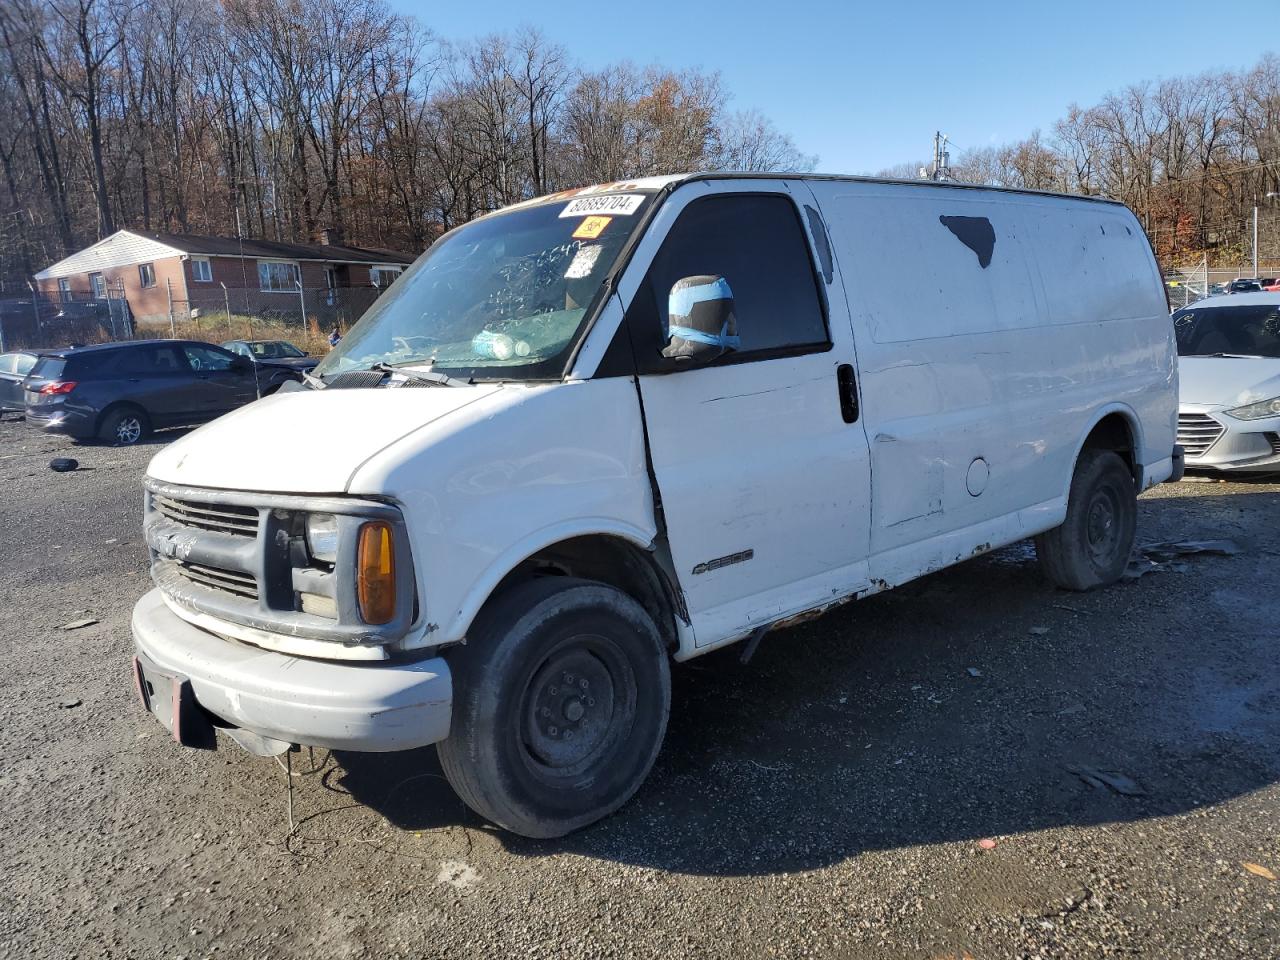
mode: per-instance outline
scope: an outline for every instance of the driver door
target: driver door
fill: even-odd
[[[707,195],[704,183],[676,193],[660,210],[632,265],[652,254],[642,281],[630,291],[623,285],[653,465],[668,538],[699,647],[742,636],[751,629],[846,596],[866,586],[869,531],[869,464],[867,440],[855,408],[843,402],[842,390],[853,389],[854,353],[851,329],[821,218],[807,189],[797,202],[785,182],[715,183],[717,193]],[[731,289],[740,347],[703,367],[663,358],[671,288],[684,277],[722,276]],[[813,258],[815,240],[822,256],[820,273]]]

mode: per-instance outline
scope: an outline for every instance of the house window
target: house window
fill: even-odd
[[[259,260],[258,265],[258,271],[261,290],[265,292],[296,292],[300,281],[300,271],[297,263],[281,261],[271,261]]]
[[[154,287],[156,283],[154,268],[152,263],[139,264],[138,270],[139,272],[140,283],[143,288],[147,288]]]
[[[89,277],[92,296],[96,299],[104,299],[106,296],[106,287],[103,275],[100,273],[91,273]]]
[[[212,282],[211,265],[209,259],[191,259],[191,267],[193,280],[199,282]]]
[[[68,277],[58,279],[58,287],[61,300],[65,303],[71,301],[73,298]]]
[[[404,268],[396,266],[380,266],[371,268],[371,281],[373,285],[381,290],[391,285],[400,274]]]

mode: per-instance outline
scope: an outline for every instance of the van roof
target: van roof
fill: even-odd
[[[926,188],[981,190],[1088,201],[1123,206],[1123,202],[1109,197],[1065,193],[1061,192],[952,181],[939,181],[854,175],[814,173],[702,172],[682,175],[679,179],[683,182],[688,181],[728,179],[768,179],[834,181],[887,184]]]
[[[615,181],[566,190],[520,202],[504,209],[565,200],[580,196],[624,192],[656,192],[679,184],[699,181],[756,179],[771,180],[834,181],[899,185],[928,189],[949,189],[980,190],[1085,201],[1123,206],[1122,201],[1107,197],[971,183],[815,173],[722,172],[704,171]]]

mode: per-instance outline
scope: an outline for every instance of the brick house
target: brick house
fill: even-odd
[[[306,315],[323,323],[338,319],[353,320],[415,257],[409,254],[348,246],[330,241],[338,238],[330,231],[322,231],[314,244],[121,230],[35,274],[40,293],[57,302],[111,298],[125,298],[135,320],[146,324],[214,312],[230,311],[257,314]]]

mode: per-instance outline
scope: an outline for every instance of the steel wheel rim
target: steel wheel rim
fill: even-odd
[[[1090,501],[1086,516],[1086,540],[1090,554],[1094,561],[1104,566],[1110,563],[1114,558],[1121,532],[1121,510],[1118,496],[1112,487],[1107,486],[1096,491]]]
[[[541,659],[528,677],[517,722],[520,751],[528,768],[540,778],[554,782],[575,778],[610,756],[630,733],[636,713],[636,685],[634,675],[620,647],[612,640],[595,634],[568,638]]]

